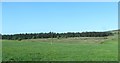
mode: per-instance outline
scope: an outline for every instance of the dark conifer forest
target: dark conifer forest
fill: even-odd
[[[74,32],[60,33],[50,32],[48,33],[28,33],[22,34],[24,33],[20,34],[6,35],[2,35],[2,39],[11,40],[16,40],[29,39],[33,39],[46,38],[59,38],[57,39],[62,38],[75,37],[104,37],[108,36],[113,35],[112,33],[108,32],[81,32],[83,33],[78,32]]]

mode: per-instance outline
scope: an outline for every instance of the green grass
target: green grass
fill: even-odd
[[[0,62],[2,62],[2,40],[0,40]]]
[[[117,61],[118,59],[118,46],[117,39],[113,39],[109,38],[108,39],[98,38],[70,38],[64,39],[64,38],[62,39],[52,39],[54,40],[48,39],[38,39],[24,40],[20,41],[10,40],[4,40],[2,41],[3,45],[2,44],[3,48],[2,54],[3,54],[2,60],[5,61],[10,61],[8,60],[15,61],[34,61],[32,60],[37,61]]]

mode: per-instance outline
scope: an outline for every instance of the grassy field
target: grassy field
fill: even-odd
[[[2,40],[0,40],[0,62],[2,62]]]
[[[79,37],[73,38],[62,38],[58,39],[54,38],[53,40],[51,39],[32,39],[19,41],[15,40],[3,40],[2,43],[3,49],[2,53],[3,55],[2,60],[5,61],[34,61],[32,60],[37,61],[117,61],[118,59],[118,44],[117,37],[113,36],[109,37],[107,37],[107,39],[103,37],[99,38],[101,37],[96,38],[98,37],[86,37],[82,38],[84,37],[77,38]]]

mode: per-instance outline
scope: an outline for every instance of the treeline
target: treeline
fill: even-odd
[[[47,33],[31,33],[21,34],[7,35],[2,35],[2,39],[13,40],[17,40],[28,39],[32,39],[45,38],[59,38],[57,39],[62,38],[75,37],[103,37],[113,35],[112,33],[108,32],[81,32],[83,33],[78,32],[74,33],[75,32],[62,33],[58,33],[51,32]]]

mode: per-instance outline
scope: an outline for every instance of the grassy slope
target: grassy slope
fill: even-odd
[[[4,61],[9,60],[20,60],[18,61],[22,60],[22,61],[26,60],[33,61],[31,60],[37,61],[41,61],[39,60],[44,61],[42,60],[46,61],[50,60],[59,61],[63,60],[64,61],[70,61],[68,60],[75,61],[117,61],[118,51],[118,45],[116,37],[109,37],[108,39],[98,38],[76,38],[60,39],[54,39],[53,38],[53,43],[51,43],[52,40],[50,39],[37,39],[18,41],[3,40],[3,59]],[[104,43],[101,43],[102,42]]]

